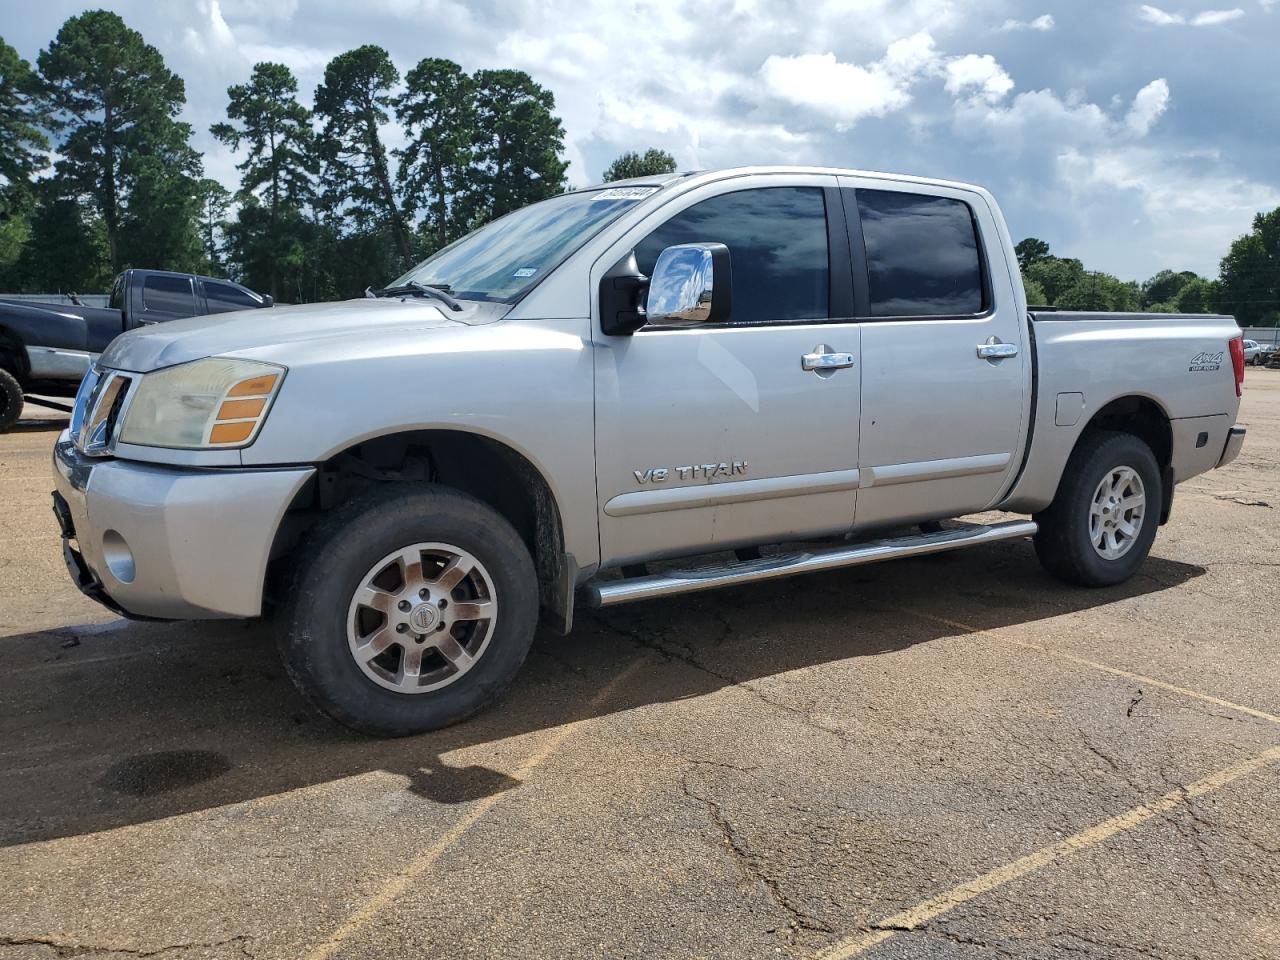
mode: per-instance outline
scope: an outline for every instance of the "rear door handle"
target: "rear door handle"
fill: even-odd
[[[851,353],[843,352],[833,352],[831,348],[823,343],[814,348],[814,352],[802,355],[802,370],[821,374],[827,372],[852,367],[855,359]]]
[[[983,343],[977,346],[977,357],[981,359],[994,360],[1011,358],[1018,356],[1018,346],[1013,343],[1002,342],[993,336]]]

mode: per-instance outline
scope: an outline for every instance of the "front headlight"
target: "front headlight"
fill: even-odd
[[[253,441],[284,378],[285,367],[254,361],[214,357],[191,362],[144,374],[128,407],[120,439],[123,443],[174,448],[231,448],[245,446]]]

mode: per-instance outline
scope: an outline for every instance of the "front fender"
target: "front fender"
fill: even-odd
[[[358,443],[381,436],[417,430],[451,430],[472,433],[498,441],[524,456],[543,475],[562,513],[566,549],[584,566],[597,562],[599,551],[595,492],[593,378],[588,319],[505,321],[482,326],[384,332],[363,342],[347,337],[288,344],[238,354],[287,366],[286,380],[256,441],[240,453],[243,466],[320,463]]]

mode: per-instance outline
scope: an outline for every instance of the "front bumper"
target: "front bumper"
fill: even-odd
[[[194,619],[256,616],[260,613],[267,563],[279,523],[299,489],[314,473],[314,468],[254,469],[181,469],[121,460],[84,457],[64,431],[54,446],[54,511],[62,531],[65,560],[73,579],[84,593],[122,614],[143,618]]]

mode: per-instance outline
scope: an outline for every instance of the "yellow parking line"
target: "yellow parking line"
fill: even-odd
[[[377,893],[369,899],[325,940],[306,955],[306,960],[327,960],[351,937],[369,924],[377,915],[390,906],[414,881],[432,868],[439,859],[503,798],[504,793],[496,793],[480,800],[434,844],[389,879]],[[578,718],[559,727],[547,737],[542,746],[525,760],[512,774],[515,779],[522,780],[549,758],[580,725],[586,722],[645,661],[635,661],[619,673],[590,700]]]
[[[890,607],[895,611],[950,627],[969,634],[988,633],[993,639],[1032,650],[1079,665],[1169,691],[1184,696],[1270,722],[1280,724],[1280,716],[1151,677],[1126,670],[1039,644],[1013,638],[946,618],[905,608]]]
[[[876,923],[873,929],[845,939],[818,954],[816,960],[850,960],[898,933],[911,930],[965,903],[1071,855],[1098,845],[1116,835],[1132,829],[1161,814],[1185,804],[1190,800],[1218,789],[1237,779],[1280,760],[1280,747],[1273,748],[1118,815],[979,876]]]

